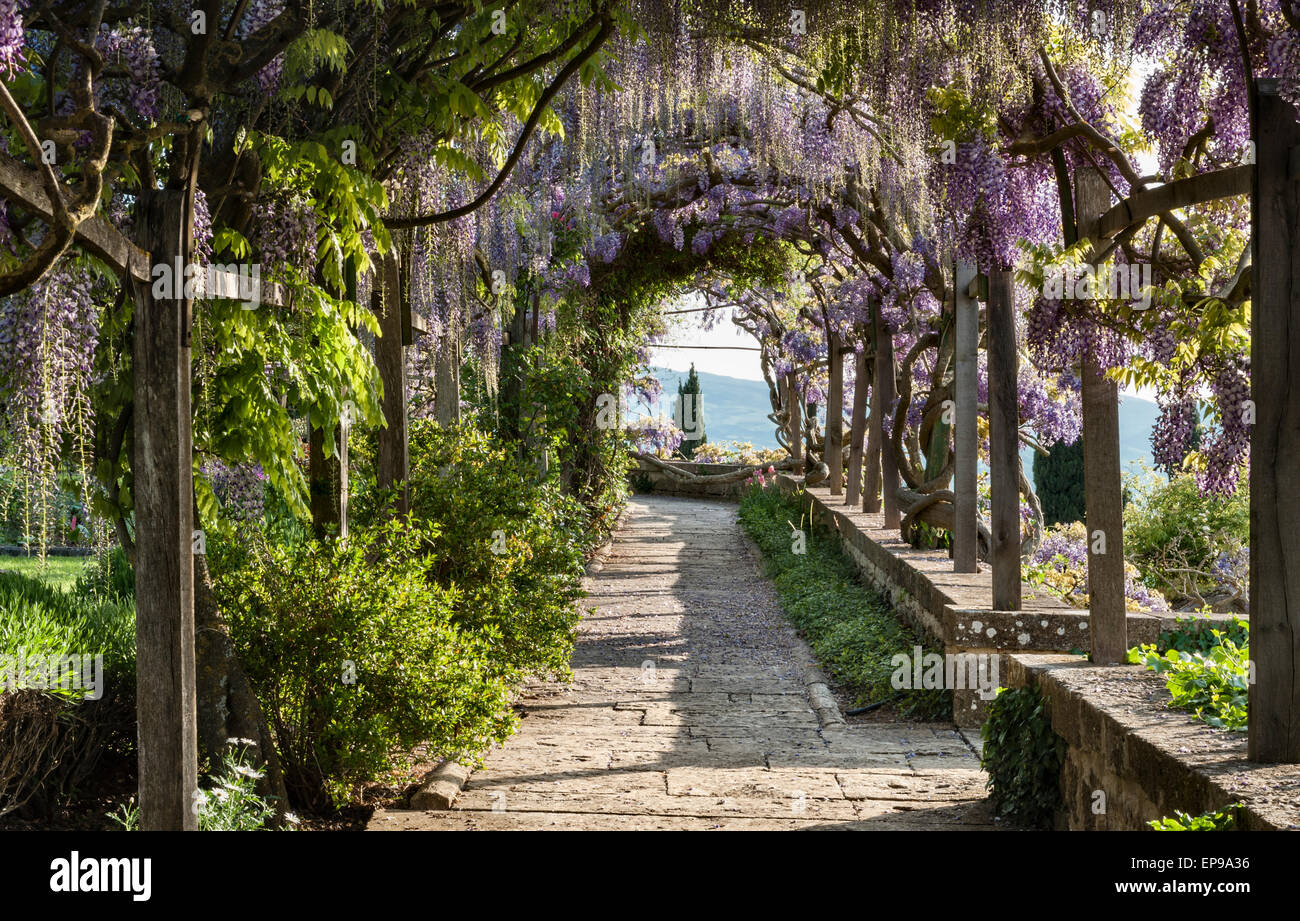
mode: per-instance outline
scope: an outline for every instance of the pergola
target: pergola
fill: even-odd
[[[1099,174],[1080,170],[1074,189],[1078,229],[1099,254],[1158,214],[1230,196],[1250,194],[1252,205],[1252,396],[1255,414],[1250,449],[1251,624],[1255,679],[1250,688],[1250,758],[1263,762],[1300,763],[1300,551],[1293,524],[1300,521],[1300,493],[1285,486],[1300,479],[1300,122],[1271,81],[1260,80],[1252,108],[1256,162],[1142,190],[1117,203]],[[190,329],[192,301],[181,286],[169,297],[155,297],[152,284],[160,268],[193,262],[193,186],[143,192],[137,201],[135,240],[94,215],[75,223],[75,242],[125,278],[136,302],[134,461],[140,747],[140,804],[147,827],[193,829],[196,821],[190,807],[197,785],[194,634],[194,536],[190,410]],[[992,608],[1018,610],[1021,584],[1017,386],[1013,272],[953,265],[955,335],[953,537],[953,569],[969,573],[978,567],[980,528],[976,510],[977,419],[976,374],[980,303],[985,304],[989,389],[992,504],[987,557],[993,572]],[[1127,650],[1117,388],[1086,361],[1082,376],[1092,658],[1098,664],[1120,664]],[[882,427],[882,408],[894,402],[895,359],[878,309],[873,312],[874,386],[868,386],[865,356],[859,356],[851,422],[847,501],[876,512],[881,501],[887,527],[905,527],[898,462]],[[407,412],[403,349],[418,328],[395,254],[383,259],[373,305],[382,322],[376,357],[385,393],[378,458],[380,486],[400,486],[407,473]],[[57,217],[40,175],[0,153],[0,193],[40,216]],[[791,457],[797,469],[804,459],[797,382],[793,373],[785,381]],[[826,453],[834,489],[840,482],[842,423],[837,412],[828,424]],[[843,397],[845,347],[833,339],[830,352],[831,404]],[[227,274],[210,272],[198,297],[234,297],[239,280]],[[263,302],[275,304],[276,292],[266,291]]]

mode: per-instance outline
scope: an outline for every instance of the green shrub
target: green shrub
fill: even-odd
[[[1166,482],[1156,474],[1131,482],[1136,498],[1125,508],[1125,557],[1136,565],[1147,582],[1175,599],[1194,598],[1216,587],[1215,564],[1225,554],[1233,554],[1249,544],[1249,509],[1247,492],[1243,489],[1233,496],[1202,495],[1194,477],[1189,474],[1179,475]]]
[[[1052,728],[1038,688],[1021,688],[1016,690],[1001,689],[991,706],[980,732],[984,741],[982,765],[989,776],[987,785],[993,807],[997,815],[1029,827],[1050,828],[1062,800],[1059,783],[1065,752],[1065,742]]]
[[[1212,648],[1221,644],[1226,637],[1240,647],[1249,642],[1249,624],[1245,619],[1234,617],[1219,627],[1220,622],[1193,616],[1177,617],[1174,630],[1162,630],[1157,639],[1156,648],[1161,654],[1172,649],[1181,652],[1209,652]]]
[[[287,546],[257,544],[244,567],[219,577],[217,591],[232,637],[269,720],[292,799],[317,810],[344,802],[360,785],[404,766],[404,753],[425,742],[432,754],[471,760],[492,742],[504,740],[513,728],[507,673],[497,657],[503,637],[491,626],[457,624],[454,615],[464,600],[458,587],[440,587],[431,576],[435,560],[424,552],[436,536],[429,529],[414,529],[401,522],[355,530],[346,542],[308,542]]]
[[[427,554],[433,581],[456,594],[453,621],[460,627],[492,639],[492,661],[514,679],[545,671],[567,676],[579,614],[575,603],[582,595],[584,551],[589,544],[583,507],[552,482],[536,483],[534,467],[522,465],[483,432],[470,427],[442,428],[431,422],[416,423],[411,430],[409,490],[412,516],[425,538],[422,549]],[[382,506],[374,504],[360,519],[376,520]]]
[[[888,699],[897,700],[904,715],[926,720],[951,717],[951,691],[935,689],[896,690],[890,682],[895,672],[892,657],[902,652],[910,657],[918,644],[933,652],[916,633],[899,621],[883,598],[860,583],[854,562],[841,549],[838,535],[824,529],[813,532],[806,520],[807,510],[798,498],[783,496],[777,489],[753,489],[743,498],[740,508],[741,525],[763,551],[768,575],[772,577],[786,614],[805,636],[820,662],[853,693],[859,706]],[[793,553],[791,535],[794,526],[808,533],[803,554]]]
[[[1218,642],[1208,643],[1205,651],[1181,651],[1172,648],[1162,654],[1153,643],[1128,650],[1128,662],[1142,665],[1166,677],[1166,685],[1172,696],[1170,707],[1188,711],[1212,727],[1238,731],[1247,730],[1247,707],[1249,692],[1249,644],[1240,646],[1219,631],[1210,631]]]

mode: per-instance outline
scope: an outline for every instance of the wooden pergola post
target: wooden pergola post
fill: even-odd
[[[1008,269],[990,271],[988,278],[987,337],[990,445],[991,521],[992,606],[996,610],[1019,610],[1021,605],[1019,448],[1018,371],[1014,307],[1014,272]]]
[[[1249,756],[1252,761],[1271,763],[1300,763],[1300,544],[1295,537],[1300,516],[1300,392],[1300,123],[1295,110],[1279,95],[1276,80],[1259,80],[1255,97],[1256,171],[1252,191],[1252,271],[1251,395],[1255,417],[1250,433],[1250,633],[1254,679],[1249,688]]]
[[[895,365],[891,335],[884,321],[879,301],[871,303],[873,331],[875,346],[875,385],[876,397],[872,405],[872,433],[879,451],[880,478],[884,523],[885,528],[900,528],[902,518],[897,494],[898,482],[897,462],[892,446],[892,440],[885,435],[883,421],[896,401]]]
[[[832,331],[828,337],[829,363],[829,383],[826,414],[826,458],[829,470],[830,494],[835,497],[843,494],[843,358],[840,336]]]
[[[870,513],[877,513],[881,511],[880,487],[881,481],[881,444],[883,437],[883,429],[880,421],[882,414],[880,407],[880,388],[876,386],[875,377],[879,356],[871,358],[870,373],[869,413],[867,421],[867,436],[864,460],[865,469],[862,502],[862,511]]]
[[[1118,386],[1104,375],[1091,349],[1084,356],[1081,371],[1084,473],[1088,560],[1089,620],[1092,662],[1105,665],[1125,663],[1128,646],[1124,564],[1122,488],[1119,442]],[[1110,207],[1111,192],[1104,178],[1095,168],[1076,169],[1075,209],[1079,240],[1088,239],[1099,245],[1098,220]]]
[[[861,499],[864,440],[866,429],[866,412],[869,387],[868,366],[865,349],[855,352],[855,371],[853,404],[851,414],[849,466],[848,471],[848,485],[845,504],[849,506],[856,506]]]
[[[409,511],[409,490],[406,482],[409,472],[409,439],[403,314],[405,306],[402,296],[397,251],[393,248],[381,258],[373,291],[374,307],[379,319],[380,333],[375,345],[377,367],[383,387],[383,412],[386,425],[377,432],[378,443],[376,476],[378,488],[399,490],[393,505],[393,511],[401,516]]]
[[[955,314],[955,365],[954,424],[955,458],[953,556],[954,572],[971,573],[978,571],[977,498],[978,428],[977,373],[977,355],[979,331],[979,302],[970,295],[969,288],[978,275],[971,263],[959,262],[954,268]]]
[[[197,738],[193,591],[194,551],[190,361],[191,303],[185,296],[185,269],[193,257],[192,190],[142,190],[137,199],[135,217],[139,245],[149,252],[153,279],[171,278],[171,297],[155,297],[152,282],[135,283],[133,359],[134,385],[133,440],[131,459],[136,535],[136,663],[140,818],[142,830],[196,830]]]
[[[460,366],[461,348],[459,332],[450,326],[445,326],[439,342],[435,363],[435,415],[439,426],[446,427],[456,424],[460,418]],[[519,340],[514,341],[522,341],[522,332]]]

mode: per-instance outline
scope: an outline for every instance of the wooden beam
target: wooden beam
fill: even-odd
[[[829,470],[830,494],[835,497],[843,494],[843,359],[840,337],[833,332],[828,336],[829,362],[829,380],[826,415],[826,458]]]
[[[868,379],[868,365],[865,349],[855,351],[855,370],[853,404],[851,414],[848,486],[845,501],[846,505],[856,507],[862,497],[862,483],[864,441],[866,430],[866,418],[867,400],[870,383]]]
[[[1300,509],[1300,373],[1300,183],[1291,163],[1300,147],[1300,128],[1295,110],[1278,95],[1276,80],[1259,80],[1254,131],[1258,171],[1252,194],[1253,220],[1253,285],[1251,356],[1251,395],[1256,416],[1250,431],[1250,625],[1254,680],[1249,689],[1249,759],[1267,763],[1300,763],[1300,542],[1295,538]]]
[[[1134,225],[1166,212],[1227,197],[1250,194],[1254,166],[1244,165],[1209,172],[1168,183],[1158,187],[1140,192],[1109,208],[1097,220],[1093,238],[1097,240],[1108,240]]]
[[[376,340],[376,362],[383,388],[383,412],[387,425],[378,431],[377,484],[381,489],[398,489],[393,509],[396,514],[403,515],[409,511],[409,435],[407,411],[407,386],[405,364],[405,347],[402,342],[403,325],[402,318],[409,311],[401,292],[398,259],[394,248],[382,258],[374,285],[373,306],[379,318],[380,335]]]
[[[1128,646],[1123,537],[1122,479],[1120,462],[1118,388],[1115,381],[1105,378],[1091,350],[1084,357],[1081,372],[1084,472],[1088,555],[1089,627],[1092,662],[1108,665],[1125,663]],[[1098,219],[1110,207],[1111,193],[1105,180],[1096,168],[1076,169],[1075,205],[1079,239],[1098,243]]]
[[[136,245],[108,221],[99,217],[91,217],[81,223],[76,230],[74,241],[81,248],[102,261],[119,276],[129,275],[135,282],[152,282],[150,254]],[[42,185],[39,175],[6,154],[0,153],[0,195],[46,220],[52,220],[51,202]],[[235,300],[247,300],[247,275],[242,289],[239,272],[209,264],[199,277],[196,294],[197,299],[221,298]],[[282,305],[288,301],[284,288],[277,284],[259,283],[258,303],[272,305]]]
[[[77,244],[106,263],[119,275],[125,274],[129,269],[134,280],[140,282],[150,282],[150,265],[149,254],[135,245],[109,222],[100,217],[90,217],[78,226],[74,239]],[[0,193],[12,203],[35,213],[45,220],[52,220],[53,212],[50,199],[37,172],[26,167],[9,155],[0,153]]]
[[[979,303],[968,294],[970,285],[977,279],[974,264],[959,262],[954,268],[955,314],[955,360],[954,439],[955,454],[953,559],[955,572],[970,573],[978,571],[978,548],[977,515],[978,487],[977,476],[978,456],[977,356],[979,332]]]
[[[197,755],[193,586],[194,549],[190,385],[190,303],[184,297],[184,285],[173,279],[174,300],[152,298],[153,284],[136,279],[133,350],[134,402],[131,460],[136,531],[136,663],[140,816],[143,830],[194,830],[196,826]],[[135,206],[138,239],[168,271],[178,262],[186,265],[194,247],[185,192],[177,190],[142,191]],[[145,279],[152,277],[149,264],[145,265]]]
[[[989,293],[986,312],[990,435],[991,525],[992,607],[996,610],[1019,610],[1021,605],[1019,460],[1018,362],[1015,332],[1014,273],[1010,269],[989,272]]]
[[[263,280],[258,265],[256,278],[248,272],[252,267],[211,264],[204,267],[196,287],[196,300],[221,299],[240,301],[252,301],[259,305],[281,306],[288,303],[287,289],[280,284]],[[249,298],[250,288],[254,296]],[[240,275],[241,267],[245,274]]]

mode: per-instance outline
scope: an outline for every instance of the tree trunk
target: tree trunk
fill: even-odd
[[[409,512],[409,489],[406,481],[409,474],[409,445],[405,359],[405,348],[402,343],[402,315],[406,307],[401,296],[399,264],[394,250],[383,256],[371,306],[379,317],[381,335],[376,339],[376,363],[383,386],[383,412],[386,424],[378,433],[377,484],[380,489],[397,489],[392,511],[400,516]]]
[[[460,348],[459,335],[456,330],[446,329],[438,344],[435,368],[435,414],[438,424],[443,427],[454,425],[460,419],[460,382],[459,378]]]
[[[339,525],[338,484],[338,456],[326,457],[324,431],[313,426],[310,430],[309,441],[308,475],[310,494],[310,507],[314,534],[317,539],[322,539]]]

